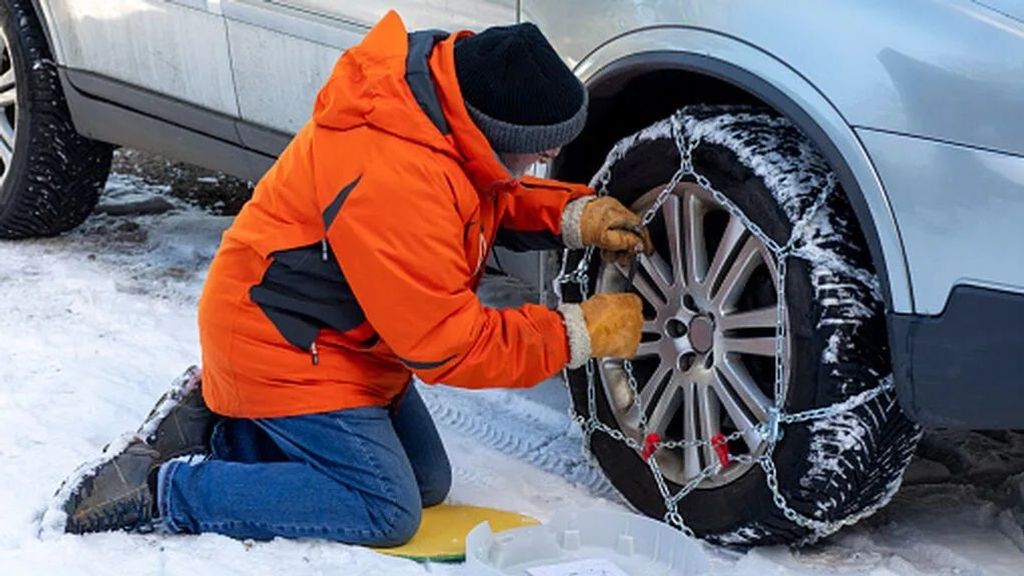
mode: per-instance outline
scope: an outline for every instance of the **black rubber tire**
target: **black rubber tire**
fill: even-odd
[[[8,39],[17,81],[17,109],[15,145],[11,163],[0,190],[0,238],[13,239],[56,235],[76,227],[92,212],[109,174],[112,146],[80,136],[73,126],[54,62],[42,29],[29,0],[1,0],[0,5],[0,26]]]
[[[815,245],[834,257],[832,265],[814,270],[806,260],[791,257],[785,282],[792,344],[787,413],[833,404],[877,385],[891,373],[883,304],[867,248],[844,194],[839,190],[811,222]],[[782,492],[792,509],[814,520],[834,521],[881,506],[895,493],[921,433],[902,413],[893,394],[886,394],[854,410],[826,421],[786,426],[774,456]],[[777,242],[783,245],[820,193],[792,194],[794,188],[774,191],[762,175],[782,169],[794,182],[821,181],[831,170],[812,145],[790,122],[764,111],[746,108],[699,107],[682,109],[675,118],[683,131],[715,125],[719,132],[705,137],[692,152],[694,167]],[[800,542],[812,534],[788,519],[773,502],[762,468],[755,466],[737,480],[720,488],[696,490],[681,501],[679,510],[688,526],[698,535],[716,543],[742,546]],[[651,188],[668,182],[681,163],[668,119],[623,141],[621,151],[612,153],[607,191],[627,205]],[[591,437],[590,450],[613,485],[638,511],[661,520],[667,511],[650,469],[633,449],[599,431]],[[575,411],[589,418],[584,370],[569,373],[569,384]],[[600,385],[597,381],[597,417],[612,428],[618,427]],[[827,364],[822,357],[832,338],[837,339],[837,362]],[[567,290],[567,300],[578,301],[580,295]],[[597,278],[596,257],[588,277]],[[580,254],[572,254],[569,268],[579,262]],[[673,494],[681,487],[669,482]]]

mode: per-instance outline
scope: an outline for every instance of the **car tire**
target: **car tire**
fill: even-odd
[[[787,414],[829,406],[876,387],[892,377],[883,302],[866,244],[842,189],[836,189],[819,209],[814,205],[833,172],[808,140],[786,119],[756,108],[691,107],[618,143],[594,184],[640,213],[670,180],[681,164],[677,135],[692,146],[692,166],[770,238],[784,246],[799,221],[804,256],[789,256],[784,283],[789,338]],[[886,503],[898,488],[921,431],[903,415],[893,393],[887,392],[864,404],[823,419],[785,425],[773,453],[781,492],[789,508],[821,524],[862,517]],[[723,468],[718,474],[734,473],[724,482],[711,477],[680,501],[678,510],[689,529],[715,543],[742,546],[800,542],[823,535],[791,521],[775,503],[762,467],[748,462],[745,469]],[[599,430],[589,435],[589,450],[616,489],[640,512],[662,520],[669,510],[651,469],[640,454],[646,428],[629,428],[635,394],[627,390],[622,401],[623,385],[604,359],[596,363],[594,404],[589,403],[586,370],[569,371],[568,380],[574,409],[584,420],[594,417],[608,428],[635,439],[634,447]],[[704,195],[691,201],[712,203],[700,220],[709,262],[716,245],[723,246],[729,213],[715,210],[713,196]],[[688,346],[706,351],[702,367],[680,362],[664,382],[662,399],[678,374],[682,383],[703,368],[711,381],[722,377],[715,349],[699,348],[693,321]],[[774,358],[768,367],[732,354],[730,363],[739,358],[768,399],[773,398]],[[665,441],[685,437],[686,411],[700,404],[692,395],[678,402],[677,415],[667,417]],[[587,270],[588,294],[600,290],[625,270],[608,273],[610,265],[595,257]],[[688,480],[685,449],[660,450],[654,458],[678,458],[680,472],[666,483],[674,495]],[[650,228],[662,260],[672,266],[664,211],[651,222]],[[735,422],[754,413],[745,406],[734,420],[719,399],[720,431],[739,430]],[[696,183],[685,180],[679,191],[680,205],[688,201],[686,194],[705,194]],[[694,457],[702,470],[713,466],[713,455],[697,450]],[[770,298],[767,290],[745,287],[743,298]],[[728,445],[733,454],[755,450],[740,439]],[[645,303],[645,317],[652,326],[660,320]],[[569,253],[568,270],[580,263],[580,252]],[[566,287],[566,300],[579,300],[583,295]],[[643,358],[633,360],[633,370],[641,370]],[[667,361],[655,355],[659,367]],[[720,223],[711,226],[713,213]],[[687,307],[678,301],[668,306]]]
[[[0,238],[11,239],[57,235],[78,225],[92,212],[109,173],[112,147],[79,135],[73,126],[54,62],[42,29],[29,0],[2,0],[0,4],[0,27],[4,48],[0,62],[0,103],[7,102],[0,110],[0,158],[3,170],[0,185]]]

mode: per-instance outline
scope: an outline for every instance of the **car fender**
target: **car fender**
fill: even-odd
[[[623,67],[635,66],[675,68],[706,74],[738,86],[785,114],[815,142],[837,172],[841,183],[849,196],[866,237],[881,278],[888,311],[913,312],[912,292],[900,233],[888,198],[873,164],[856,133],[828,97],[797,70],[755,46],[730,36],[702,29],[684,26],[660,26],[623,34],[603,44],[583,58],[574,69],[577,74],[590,88]]]

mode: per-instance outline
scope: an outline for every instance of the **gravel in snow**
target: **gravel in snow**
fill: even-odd
[[[39,515],[64,476],[120,434],[137,427],[163,389],[198,357],[195,305],[208,263],[230,218],[212,215],[166,196],[166,187],[148,184],[136,176],[113,175],[102,202],[109,206],[166,198],[173,208],[163,213],[96,214],[78,231],[53,239],[0,243],[0,500],[0,574],[282,574],[297,575],[328,573],[351,575],[467,574],[460,565],[422,564],[386,557],[367,549],[319,541],[240,542],[216,535],[98,534],[84,536],[39,534]],[[796,551],[780,547],[738,552],[706,547],[715,574],[762,576],[820,574],[909,575],[931,574],[1016,575],[1024,572],[1024,435],[1009,433],[937,433],[928,435],[902,489],[890,505],[873,518],[814,547]],[[452,501],[513,509],[545,519],[560,507],[594,506],[624,509],[620,499],[580,453],[580,438],[565,416],[566,402],[561,381],[554,379],[528,391],[462,391],[439,386],[423,388],[454,464]],[[496,280],[484,289],[495,306],[516,303],[509,281]]]

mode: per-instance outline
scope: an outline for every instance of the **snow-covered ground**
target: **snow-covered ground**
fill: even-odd
[[[461,565],[423,564],[382,556],[367,549],[317,541],[240,542],[213,535],[191,536],[138,535],[118,533],[81,536],[40,533],[40,515],[64,476],[121,433],[135,428],[167,384],[198,358],[195,305],[209,261],[230,218],[215,216],[166,196],[167,188],[144,183],[138,176],[113,175],[103,200],[108,213],[95,215],[79,230],[56,239],[0,244],[0,575],[43,574],[291,574],[397,575],[414,574],[467,574]],[[706,548],[715,574],[756,575],[866,574],[875,575],[1018,575],[1024,572],[1024,436],[1016,434],[938,433],[927,436],[905,486],[890,506],[871,519],[815,547],[801,550],[770,548],[741,553]],[[423,390],[438,423],[455,467],[451,501],[513,509],[546,520],[560,507],[626,508],[580,453],[580,440],[565,414],[566,401],[561,383],[553,380],[527,392],[467,392],[438,386]],[[485,290],[495,304],[514,302],[517,292],[498,282]]]

